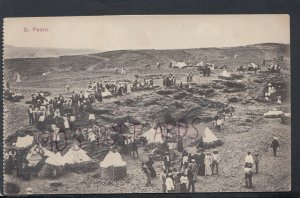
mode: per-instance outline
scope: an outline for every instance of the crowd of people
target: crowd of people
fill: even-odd
[[[169,75],[164,75],[163,78],[163,86],[166,87],[170,87],[176,85],[176,79],[175,75],[170,73]]]

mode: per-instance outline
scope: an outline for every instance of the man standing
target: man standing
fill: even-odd
[[[34,111],[32,105],[30,105],[28,110],[29,118],[29,125],[33,125],[34,124],[34,120],[33,111]]]
[[[271,142],[271,146],[273,149],[273,154],[275,158],[277,153],[277,149],[280,145],[279,144],[278,137],[273,137],[272,144]]]
[[[189,166],[187,177],[189,182],[188,187],[188,191],[190,191],[191,186],[192,188],[192,192],[195,192],[195,187],[194,183],[195,185],[194,180],[193,167],[194,166],[190,165]]]
[[[174,192],[174,185],[172,177],[172,173],[168,173],[166,180],[166,188],[168,193],[170,193]]]
[[[245,178],[245,186],[248,187],[252,188],[252,165],[250,163],[246,163],[244,170]]]
[[[164,165],[167,171],[168,171],[171,165],[170,156],[169,157],[169,152],[166,152],[164,158]]]
[[[150,173],[149,169],[147,167],[143,162],[142,164],[142,170],[146,175],[147,179],[147,183],[146,183],[145,187],[151,186]]]
[[[216,174],[218,174],[218,166],[220,161],[220,157],[218,153],[219,152],[215,150],[214,152],[213,150],[212,159],[212,175],[214,172],[215,166],[216,168]]]
[[[256,170],[256,174],[258,174],[259,170],[259,165],[258,167],[259,163],[259,154],[257,153],[254,154],[254,159]]]
[[[136,143],[135,140],[132,142],[132,148],[131,146],[133,157],[134,159],[135,157],[135,152],[137,155],[137,157],[139,157],[138,152],[138,148]]]
[[[167,173],[165,168],[162,168],[162,172],[160,177],[162,182],[162,189],[163,193],[166,193],[166,173]]]

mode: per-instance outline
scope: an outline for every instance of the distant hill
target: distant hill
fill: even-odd
[[[76,55],[66,55],[58,57],[38,58],[24,58],[6,59],[4,60],[5,72],[9,72],[10,75],[15,75],[16,72],[20,72],[24,75],[39,75],[44,72],[82,71],[96,71],[102,69],[111,69],[124,66],[129,69],[143,69],[146,64],[153,66],[158,62],[162,63],[162,68],[167,68],[171,60],[174,61],[184,60],[189,65],[194,65],[201,61],[213,63],[217,66],[221,66],[225,64],[231,67],[236,67],[242,65],[246,65],[252,62],[259,64],[261,64],[264,59],[269,60],[269,63],[273,62],[276,55],[281,55],[285,57],[285,60],[289,60],[290,54],[290,44],[265,43],[260,44],[236,47],[218,48],[181,49],[167,50],[126,50],[106,51],[106,52]],[[234,59],[235,55],[237,55],[238,59]],[[16,51],[20,51],[23,49],[18,49]]]
[[[57,57],[67,55],[77,55],[86,54],[97,53],[101,52],[100,50],[82,49],[75,49],[55,48],[44,48],[24,47],[17,47],[8,45],[4,45],[4,59],[24,58],[31,58],[50,57]]]

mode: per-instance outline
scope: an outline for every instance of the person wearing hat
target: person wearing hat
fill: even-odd
[[[212,159],[212,175],[214,172],[215,167],[216,169],[216,174],[218,174],[218,166],[220,161],[220,157],[218,153],[219,152],[215,150],[214,152],[213,150]]]
[[[270,146],[273,148],[273,154],[275,158],[276,156],[278,147],[280,147],[279,142],[277,137],[273,137],[273,139]]]
[[[151,184],[150,173],[150,172],[148,168],[145,163],[140,164],[142,165],[142,171],[146,174],[147,182],[145,186],[146,187],[153,185]]]

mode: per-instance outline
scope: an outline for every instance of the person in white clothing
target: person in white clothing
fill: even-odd
[[[174,191],[174,185],[173,181],[171,177],[172,177],[172,175],[170,172],[167,176],[166,181],[166,188],[168,193],[170,193]]]
[[[251,153],[252,152],[248,152],[245,158],[245,164],[249,164],[253,165],[254,161],[253,157]]]

